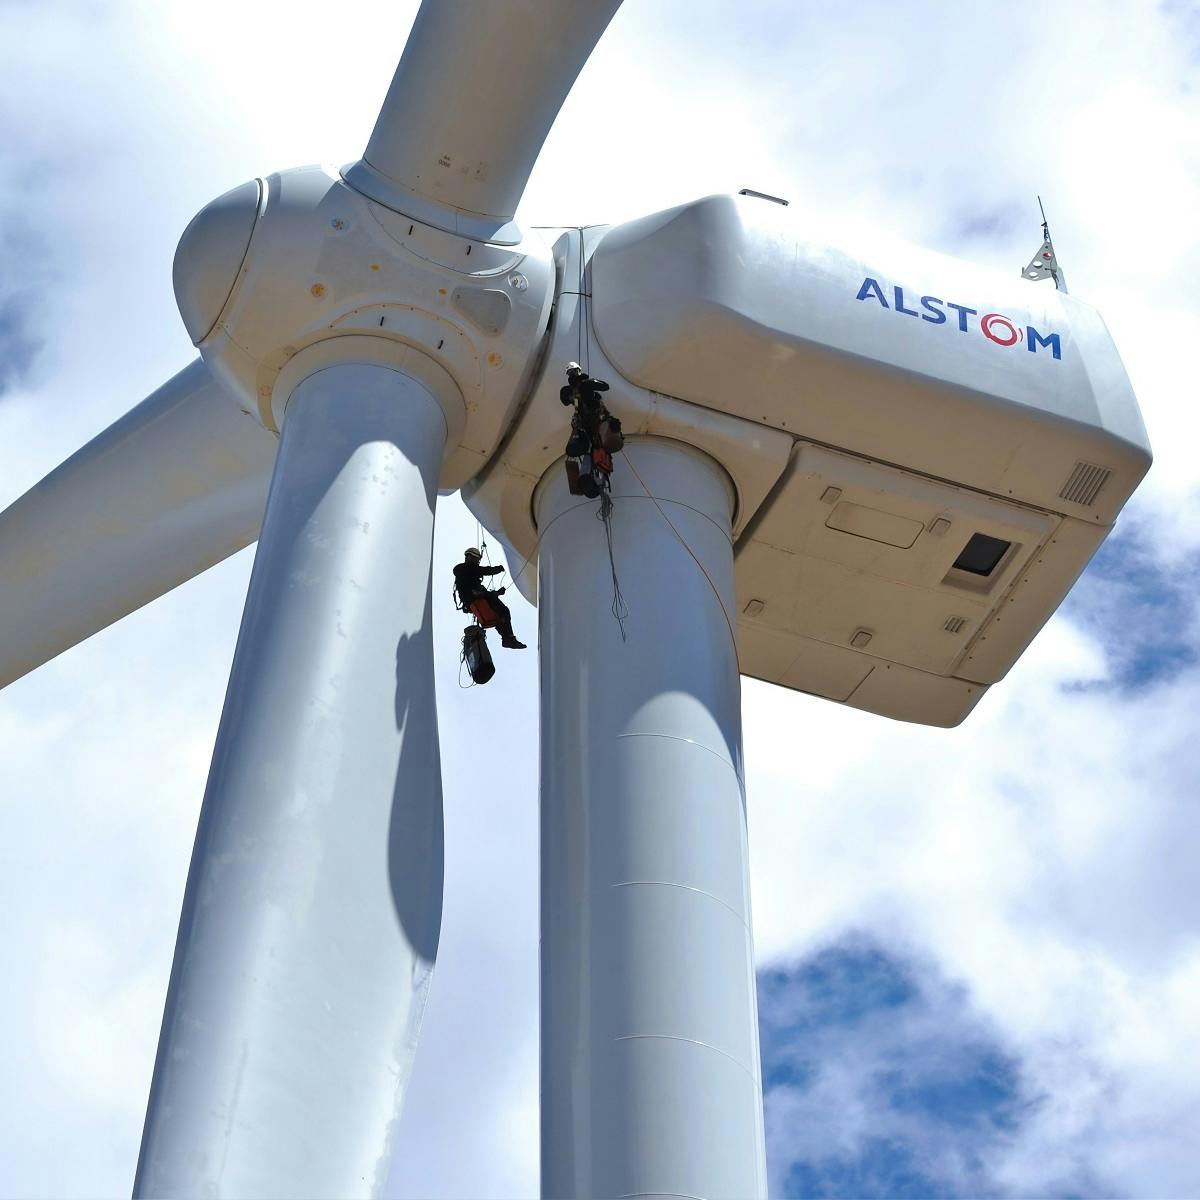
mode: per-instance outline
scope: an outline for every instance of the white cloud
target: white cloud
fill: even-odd
[[[800,722],[780,720],[764,689],[753,689],[746,704],[757,939],[764,958],[794,958],[841,928],[870,928],[883,940],[919,944],[951,977],[967,984],[974,1001],[1018,1051],[1032,1087],[1046,1098],[1000,1169],[1017,1193],[1046,1183],[1050,1150],[1088,1162],[1094,1174],[1132,1195],[1183,1195],[1196,1185],[1197,1163],[1185,1150],[1188,1124],[1199,1100],[1192,1069],[1200,1019],[1182,999],[1194,985],[1200,953],[1192,865],[1199,829],[1194,804],[1200,781],[1188,711],[1194,709],[1198,672],[1117,700],[1104,691],[1064,691],[1064,685],[1102,670],[1095,648],[1060,620],[1041,636],[1010,680],[955,734],[885,727],[864,743],[815,701]],[[804,742],[831,758],[831,745],[841,750],[840,771],[817,770],[812,788],[791,782],[808,775]]]

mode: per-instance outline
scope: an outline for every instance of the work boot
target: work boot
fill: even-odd
[[[518,649],[523,649],[527,648],[526,644],[520,641],[514,636],[502,637],[501,645],[505,648]]]

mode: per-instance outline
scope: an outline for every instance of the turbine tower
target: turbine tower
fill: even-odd
[[[200,357],[0,515],[1,686],[258,538],[257,551],[191,862],[135,1184],[136,1196],[357,1196],[382,1189],[438,947],[442,886],[442,812],[432,654],[431,553],[436,496],[455,490],[504,546],[520,587],[539,606],[541,679],[542,1187],[545,1196],[766,1195],[739,693],[743,673],[898,719],[953,727],[1008,670],[1067,592],[1151,462],[1144,430],[1121,362],[1096,312],[1073,297],[922,250],[822,245],[769,196],[714,196],[614,227],[525,232],[514,216],[549,125],[620,0],[424,0],[363,158],[339,171],[308,167],[272,174],[226,191],[188,225],[175,256],[175,296]],[[611,384],[608,404],[627,430],[606,521],[565,483],[561,370],[574,358]],[[617,573],[630,616],[623,629],[612,617]]]

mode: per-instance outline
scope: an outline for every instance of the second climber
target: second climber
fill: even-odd
[[[462,611],[473,613],[483,626],[492,622],[501,634],[501,645],[506,648],[519,649],[528,648],[513,633],[510,611],[500,598],[506,589],[488,590],[483,583],[484,577],[495,575],[503,571],[503,567],[481,566],[482,553],[478,548],[470,547],[464,553],[464,561],[453,568],[456,594]]]

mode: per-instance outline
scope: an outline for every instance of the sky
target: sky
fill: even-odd
[[[918,729],[747,680],[743,708],[770,1182],[773,1197],[1194,1197],[1200,1195],[1200,809],[1200,567],[1195,351],[1200,335],[1200,6],[1178,0],[945,5],[690,0],[627,0],[567,100],[529,184],[520,215],[525,226],[620,221],[709,193],[750,187],[786,198],[807,230],[856,224],[1016,274],[1040,244],[1039,192],[1073,293],[1103,313],[1139,396],[1157,461],[1060,613],[959,730]],[[395,0],[272,3],[247,0],[0,0],[0,508],[193,358],[169,283],[174,244],[195,210],[241,180],[297,164],[358,158],[403,45],[415,6]],[[0,691],[0,1194],[33,1197],[117,1197],[131,1186],[188,860],[253,554],[249,549]],[[537,674],[535,654],[506,655],[487,689],[458,690],[459,618],[447,600],[434,617],[448,855],[441,951],[389,1187],[392,1197],[533,1196],[537,1189]],[[439,505],[435,581],[477,533],[457,497]],[[518,634],[534,634],[537,613],[511,595]]]

